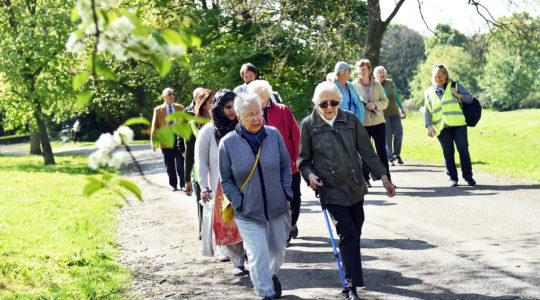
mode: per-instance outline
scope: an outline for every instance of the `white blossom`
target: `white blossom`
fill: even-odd
[[[77,38],[77,34],[75,33],[71,33],[66,44],[66,48],[68,51],[76,53],[84,51],[85,44],[79,39]]]
[[[122,140],[125,143],[129,143],[133,141],[134,133],[132,129],[126,126],[121,126],[114,132],[113,137],[114,141],[118,144],[122,144]]]
[[[125,151],[118,151],[114,153],[113,152],[112,158],[109,162],[109,166],[110,166],[117,169],[124,165],[128,165],[130,157],[128,153]]]
[[[103,151],[110,152],[115,148],[117,144],[116,144],[114,139],[112,135],[109,133],[105,133],[100,135],[99,139],[95,143],[98,148],[99,149]]]
[[[110,161],[110,152],[102,150],[103,149],[98,149],[98,150],[89,155],[88,161],[89,159],[89,165],[92,169],[96,169],[100,167],[101,166],[105,166],[109,165]]]

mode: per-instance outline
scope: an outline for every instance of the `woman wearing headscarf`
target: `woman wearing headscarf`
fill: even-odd
[[[454,144],[458,151],[460,159],[462,176],[469,186],[475,186],[477,182],[473,179],[472,166],[468,146],[467,128],[465,119],[459,102],[469,103],[473,103],[473,97],[463,85],[456,81],[452,81],[446,68],[442,65],[434,65],[432,72],[432,86],[428,88],[425,94],[425,125],[428,130],[428,136],[431,137],[437,136],[442,148],[445,162],[446,173],[449,177],[449,186],[458,186],[458,175],[454,155]]]
[[[221,214],[221,206],[222,196],[218,160],[218,145],[221,139],[228,133],[234,129],[238,122],[234,108],[234,103],[235,93],[226,89],[222,89],[216,93],[210,112],[211,117],[213,122],[207,124],[202,127],[199,133],[195,146],[195,159],[197,172],[201,189],[201,198],[203,202],[212,204],[213,217],[210,224],[204,224],[213,227],[214,235],[218,245],[227,247],[231,262],[233,265],[233,275],[240,276],[247,274],[244,265],[244,259],[245,255],[242,242],[234,220],[230,222],[225,222]],[[205,223],[211,220],[205,219]]]
[[[235,129],[224,137],[219,144],[219,162],[223,191],[231,202],[234,210],[234,218],[244,242],[248,258],[250,275],[257,294],[264,299],[280,298],[281,294],[281,284],[278,278],[278,272],[284,261],[285,251],[285,244],[290,232],[291,215],[288,201],[292,198],[290,165],[288,152],[280,133],[276,128],[269,126],[264,126],[264,122],[260,99],[255,93],[242,93],[237,95],[234,106],[239,122]]]
[[[272,126],[278,129],[284,141],[289,154],[290,166],[292,177],[291,187],[293,191],[293,197],[290,203],[291,209],[291,232],[287,241],[289,247],[291,238],[297,238],[298,234],[297,222],[299,217],[301,204],[301,192],[300,188],[301,180],[301,176],[297,167],[297,162],[299,150],[300,136],[300,130],[296,120],[292,112],[286,105],[277,103],[271,101],[272,89],[271,85],[265,80],[254,80],[248,86],[248,92],[256,93],[260,98],[263,109],[263,117],[266,125]]]
[[[360,251],[360,237],[364,220],[363,201],[367,191],[365,183],[361,175],[360,155],[364,165],[370,169],[373,176],[381,179],[386,190],[386,194],[392,198],[395,194],[395,188],[387,178],[385,169],[371,146],[370,138],[360,121],[354,114],[338,107],[341,100],[341,94],[335,84],[326,81],[321,83],[316,87],[313,98],[314,108],[312,114],[304,119],[301,124],[301,139],[299,161],[299,168],[303,177],[311,188],[318,190],[332,219],[340,239],[339,246],[347,287],[346,291],[347,299],[358,299],[356,288],[364,285]]]
[[[377,154],[386,170],[386,174],[389,180],[391,180],[389,169],[389,165],[386,150],[386,131],[384,115],[383,111],[388,107],[388,100],[380,83],[371,76],[372,68],[370,61],[366,59],[362,59],[356,63],[358,78],[353,84],[363,101],[365,109],[364,119],[362,123],[368,134],[374,141]],[[371,187],[369,180],[369,170],[363,166],[363,175],[367,186]]]

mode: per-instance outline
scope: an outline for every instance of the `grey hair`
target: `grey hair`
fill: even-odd
[[[384,74],[387,75],[387,73],[386,69],[382,66],[378,66],[374,69],[373,74],[376,76],[380,70],[384,71]]]
[[[326,75],[326,80],[329,81],[335,81],[336,77],[336,76],[335,72],[331,72]]]
[[[173,92],[174,94],[174,91],[170,88],[168,87],[164,89],[162,93],[162,96],[167,96],[169,92]]]
[[[194,99],[196,98],[198,93],[202,90],[204,89],[201,87],[196,87],[198,88],[194,89],[193,94],[193,99]]]
[[[254,103],[258,105],[259,109],[261,109],[261,102],[260,98],[257,94],[249,92],[247,93],[240,93],[235,97],[234,104],[234,109],[237,114],[241,117],[243,117],[247,106],[252,103]]]
[[[266,100],[270,98],[272,94],[272,88],[269,82],[265,80],[254,80],[248,84],[248,92],[254,93],[260,96],[262,102],[263,98],[263,97],[267,97],[263,99]]]
[[[314,94],[312,101],[316,106],[319,102],[321,95],[324,94],[333,93],[338,100],[341,101],[342,96],[340,91],[335,83],[330,81],[326,81],[319,83],[315,89]]]

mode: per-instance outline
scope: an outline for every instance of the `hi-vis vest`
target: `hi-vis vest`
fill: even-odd
[[[194,137],[197,138],[198,134],[198,129],[195,121],[193,120],[192,120],[188,122],[192,130]],[[194,162],[193,167],[194,182],[198,182],[197,172],[196,170],[196,166]]]
[[[443,96],[440,100],[433,87],[430,87],[427,92],[426,96],[427,105],[432,117],[430,118],[438,136],[444,128],[444,124],[451,126],[458,126],[467,125],[459,102],[460,100],[453,96],[451,92],[451,82],[449,82]]]

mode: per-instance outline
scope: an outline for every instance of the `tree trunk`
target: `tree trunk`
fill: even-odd
[[[42,154],[40,140],[39,132],[38,131],[34,126],[31,125],[29,126],[30,130],[30,154],[37,155],[38,155]]]
[[[42,148],[43,152],[43,156],[45,165],[55,164],[54,156],[53,154],[48,135],[48,131],[43,117],[42,107],[41,104],[34,93],[35,93],[35,75],[30,75],[26,77],[31,85],[29,89],[30,97],[33,97],[34,106],[33,115],[36,120],[37,127],[39,134]]]

